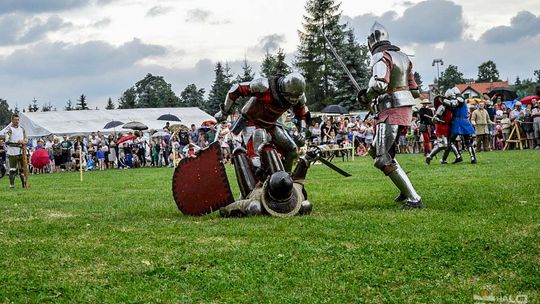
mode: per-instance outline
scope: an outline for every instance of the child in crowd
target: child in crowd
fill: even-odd
[[[502,127],[502,131],[504,138],[505,142],[507,140],[510,134],[511,130],[511,124],[507,114],[506,113],[501,117],[503,117],[500,122]]]
[[[124,152],[120,152],[118,159],[118,165],[119,169],[128,169],[127,163],[126,162],[126,158]]]
[[[95,162],[92,156],[89,156],[88,160],[86,162],[86,170],[84,171],[91,171],[95,169]]]
[[[104,145],[100,143],[98,147],[98,151],[96,152],[98,163],[98,169],[101,171],[105,170],[106,165],[105,164],[105,156]]]

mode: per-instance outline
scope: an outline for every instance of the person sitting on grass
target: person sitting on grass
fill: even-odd
[[[118,159],[118,168],[121,169],[128,169],[127,163],[126,162],[126,158],[124,152],[120,152]]]

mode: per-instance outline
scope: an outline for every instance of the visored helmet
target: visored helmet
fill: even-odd
[[[287,75],[279,79],[279,89],[284,98],[291,104],[296,104],[301,98],[304,93],[306,84],[304,77],[299,73],[295,72]]]
[[[447,89],[445,93],[445,98],[454,98],[462,93],[460,91],[457,87],[452,87],[454,88]]]
[[[371,26],[370,32],[367,38],[368,40],[368,46],[371,52],[375,47],[377,43],[384,41],[388,41],[389,43],[389,35],[387,29],[381,24],[377,22],[375,22],[372,27]]]

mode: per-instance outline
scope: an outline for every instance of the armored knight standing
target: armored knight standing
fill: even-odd
[[[453,115],[450,133],[451,137],[450,139],[451,143],[457,144],[456,140],[458,136],[462,136],[464,144],[470,154],[471,164],[476,164],[477,162],[475,152],[473,145],[472,137],[475,133],[474,128],[469,120],[469,112],[467,104],[461,95],[460,90],[456,87],[448,89],[445,93],[445,97],[442,103],[453,108]],[[457,158],[461,158],[460,153]]]
[[[368,45],[372,54],[371,63],[372,76],[369,81],[368,89],[359,92],[358,99],[363,104],[369,104],[370,108],[376,115],[376,134],[368,153],[374,158],[374,165],[388,176],[399,190],[400,194],[396,197],[395,201],[405,201],[400,209],[424,208],[422,200],[414,188],[406,173],[395,159],[395,151],[396,141],[401,130],[409,125],[412,119],[412,107],[415,103],[414,98],[419,96],[418,87],[414,79],[412,63],[406,54],[400,51],[400,48],[390,43],[388,33],[385,27],[376,21],[370,31],[368,38]]]
[[[254,146],[254,152],[256,152],[259,145],[266,141],[266,134],[271,135],[271,142],[282,152],[284,159],[283,164],[286,171],[291,172],[294,160],[298,157],[297,146],[293,140],[280,123],[277,122],[279,117],[288,110],[292,108],[296,119],[302,122],[299,126],[300,127],[305,119],[307,111],[304,91],[305,89],[305,79],[300,73],[291,73],[285,76],[279,76],[268,78],[259,78],[251,81],[233,85],[227,94],[226,99],[219,112],[215,114],[216,121],[224,121],[228,115],[230,115],[233,107],[238,98],[243,97],[251,97],[244,106],[241,111],[241,115],[232,128],[232,132],[237,135],[244,130],[246,126],[251,125],[258,128],[253,135]]]
[[[462,161],[462,158],[453,142],[449,142],[450,136],[450,131],[454,109],[442,103],[443,97],[441,96],[435,96],[434,103],[436,110],[434,117],[432,118],[435,125],[437,139],[435,148],[427,155],[425,160],[428,165],[438,152],[443,151],[443,156],[441,159],[441,164],[447,164],[447,158],[451,150],[456,157],[453,163],[457,163]]]

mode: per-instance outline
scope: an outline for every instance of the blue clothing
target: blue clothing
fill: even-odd
[[[100,150],[97,151],[96,155],[98,159],[103,159],[104,161],[105,157],[105,153],[104,151],[100,149]]]
[[[450,131],[451,135],[474,135],[475,131],[471,123],[468,118],[468,107],[467,103],[463,102],[458,107],[454,109],[452,123]]]

